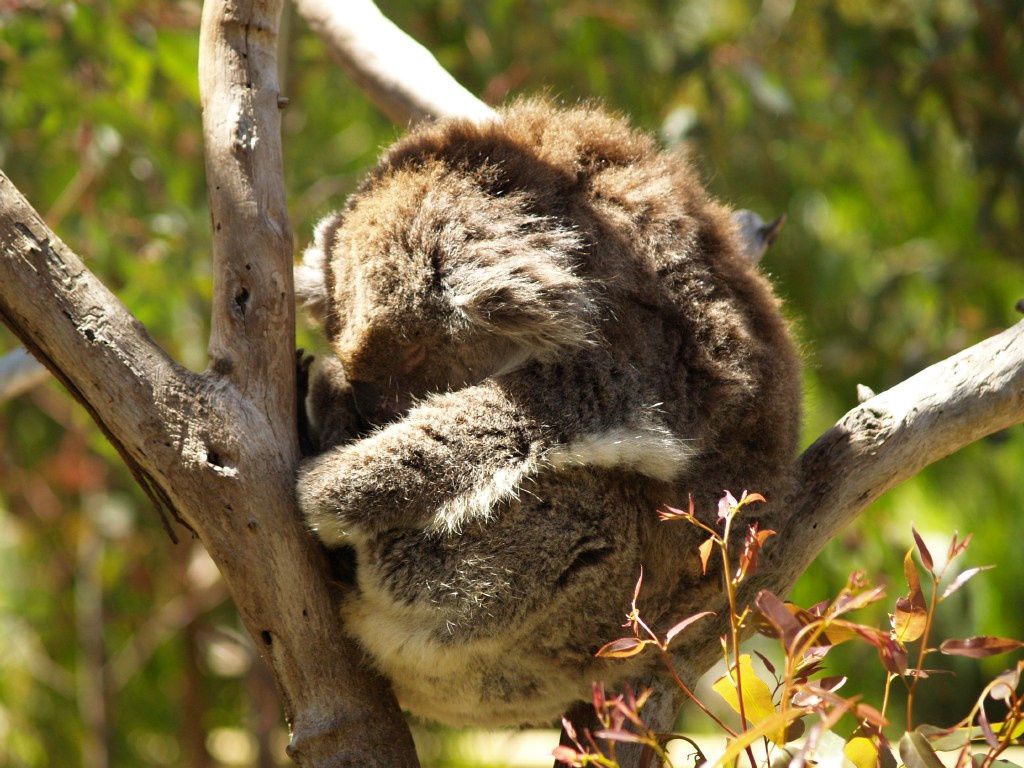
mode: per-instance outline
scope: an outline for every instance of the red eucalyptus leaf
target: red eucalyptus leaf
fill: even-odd
[[[866,591],[854,592],[843,591],[833,605],[830,612],[832,616],[838,616],[867,606],[885,597],[885,586],[880,586]]]
[[[783,642],[784,647],[788,649],[792,647],[792,643],[802,628],[801,625],[783,602],[777,596],[766,590],[761,590],[755,599],[755,605],[764,617],[775,630]]]
[[[908,598],[913,604],[922,608],[926,606],[916,566],[913,559],[913,549],[907,551],[907,553],[904,559],[904,574],[908,585],[909,591]]]
[[[934,572],[934,563],[931,555],[922,538],[916,530],[916,529],[912,527],[912,533],[915,540],[922,563],[929,572]]]
[[[604,687],[602,683],[596,681],[592,683],[592,701],[595,712],[600,713],[604,713],[606,706],[606,697]]]
[[[776,676],[776,668],[765,655],[758,651],[754,650],[753,653],[758,656],[768,671],[771,675]]]
[[[951,560],[966,550],[972,538],[973,534],[969,534],[962,542],[958,543],[958,534],[955,532],[948,551],[948,560]]]
[[[983,658],[1008,652],[1024,647],[1024,642],[1013,639],[988,636],[978,636],[969,638],[945,640],[938,649],[943,653],[949,655],[963,656],[973,658]]]

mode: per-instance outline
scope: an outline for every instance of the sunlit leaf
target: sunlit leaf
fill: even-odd
[[[715,615],[714,612],[706,611],[694,615],[687,618],[675,625],[667,631],[665,639],[666,645],[670,643],[674,637],[684,630],[689,626],[699,620],[708,616]]]
[[[641,564],[637,582],[636,582],[633,596],[632,601],[632,606],[635,608],[641,589],[643,581],[643,567]]]
[[[625,637],[613,641],[603,646],[596,652],[595,656],[606,658],[628,658],[639,654],[650,641],[641,639],[634,637]]]
[[[688,511],[684,511],[665,504],[663,509],[659,511],[659,519],[663,521],[682,519],[695,520],[694,513],[694,504],[692,496],[690,494]]]
[[[816,681],[818,686],[825,690],[834,692],[843,686],[847,682],[848,678],[845,676],[830,676],[832,677],[822,678],[820,680]]]
[[[776,535],[776,531],[768,530],[758,530],[757,523],[749,527],[744,544],[744,549],[740,557],[740,572],[741,576],[751,575],[757,572],[758,556],[766,540],[771,536]]]
[[[711,555],[715,540],[710,537],[699,546],[699,550],[702,568],[702,574],[706,575],[708,562]]]
[[[948,639],[940,645],[939,650],[943,653],[949,655],[963,656],[973,658],[983,658],[1008,652],[1024,647],[1024,642],[1012,639],[989,636],[978,636],[964,639]]]
[[[552,750],[551,755],[559,762],[572,766],[579,766],[583,763],[579,762],[583,754],[570,747],[563,745],[559,745]]]
[[[757,725],[739,734],[736,738],[729,741],[725,751],[715,764],[715,767],[728,766],[733,765],[738,757],[750,745],[764,738],[772,739],[772,734],[784,733],[790,724],[806,715],[808,711],[801,709],[790,709],[784,712],[779,712]]]
[[[756,725],[774,716],[776,712],[770,687],[758,677],[752,665],[750,656],[745,654],[740,656],[738,668],[742,694],[743,709],[747,720],[752,724]],[[736,687],[737,666],[731,669],[732,674],[723,675],[713,684],[713,688],[738,714],[740,711],[739,698]],[[780,746],[786,743],[783,727],[773,733],[767,734],[770,739]]]
[[[896,603],[893,619],[893,631],[897,642],[902,643],[912,642],[919,639],[924,633],[927,626],[927,609],[914,604],[909,598],[899,598]]]
[[[986,565],[965,570],[961,573],[949,584],[941,595],[940,600],[944,599],[955,592],[978,573],[986,570],[993,569],[995,565]]]

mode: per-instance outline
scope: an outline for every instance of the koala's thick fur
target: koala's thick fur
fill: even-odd
[[[700,575],[697,528],[683,522],[659,523],[657,511],[666,502],[684,505],[691,494],[701,517],[710,522],[724,489],[758,491],[770,501],[756,512],[768,517],[789,489],[799,425],[799,365],[775,296],[741,248],[728,210],[709,198],[685,160],[597,108],[560,109],[538,101],[519,103],[485,125],[452,119],[421,127],[391,147],[342,211],[322,221],[297,273],[298,294],[321,320],[337,358],[323,363],[310,388],[310,420],[323,452],[302,464],[298,497],[307,521],[327,547],[355,550],[357,583],[343,597],[346,626],[393,685],[405,709],[450,724],[494,725],[555,720],[573,701],[589,697],[592,679],[616,685],[659,662],[652,653],[627,661],[594,658],[597,647],[624,634],[621,624],[643,566],[642,616],[663,630],[718,594],[720,578]]]

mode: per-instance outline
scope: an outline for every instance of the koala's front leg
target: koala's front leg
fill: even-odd
[[[297,484],[299,504],[309,524],[327,545],[351,544],[354,538],[395,527],[424,527],[455,531],[467,520],[489,514],[496,503],[517,493],[521,481],[535,470],[545,447],[543,427],[514,404],[500,387],[489,382],[454,393],[434,396],[412,409],[406,417],[363,439],[334,448],[302,463]]]
[[[318,360],[310,382],[306,406],[310,430],[316,452],[321,452],[338,445],[351,442],[369,431],[369,427],[361,418],[357,410],[352,388],[339,361],[332,357],[325,357]]]

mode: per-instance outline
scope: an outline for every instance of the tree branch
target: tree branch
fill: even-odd
[[[867,508],[874,500],[935,462],[985,436],[1024,421],[1024,320],[1006,330],[934,365],[849,411],[837,424],[816,440],[799,459],[794,493],[776,510],[771,524],[778,534],[769,539],[756,575],[744,584],[740,602],[748,605],[762,588],[784,597],[828,542]],[[727,629],[728,608],[723,598],[716,620],[701,624],[701,633],[676,651],[675,662],[683,680],[692,683],[722,656],[718,637]],[[657,726],[671,728],[671,721]],[[693,612],[709,608],[693,606]]]
[[[1024,320],[1006,330],[924,370],[909,379],[855,407],[805,451],[799,461],[798,490],[788,502],[790,513],[776,538],[785,544],[785,551],[771,552],[765,566],[772,570],[772,590],[785,595],[826,544],[882,494],[920,472],[925,467],[990,434],[1024,421]]]
[[[371,0],[348,0],[343,5],[329,0],[294,0],[297,10],[324,42],[332,56],[378,108],[398,125],[406,127],[413,123],[448,116],[460,116],[480,121],[493,118],[494,112],[457,82],[436,60],[431,53],[383,16]]]

